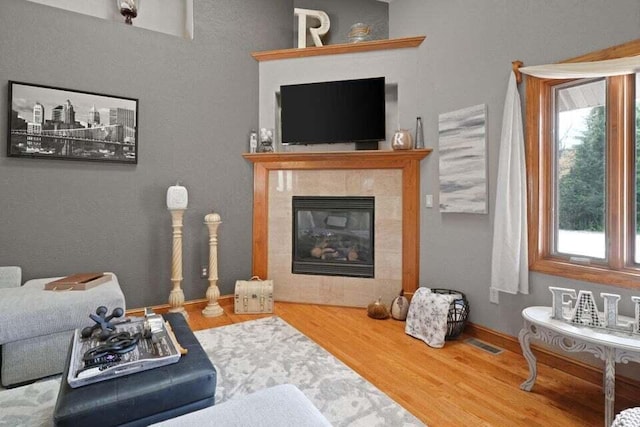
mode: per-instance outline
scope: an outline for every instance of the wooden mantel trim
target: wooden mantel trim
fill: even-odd
[[[254,164],[253,240],[252,251],[252,275],[264,278],[268,277],[268,216],[269,172],[273,170],[310,170],[345,169],[402,169],[402,194],[403,198],[402,217],[402,284],[405,295],[410,298],[419,286],[420,200],[420,161],[431,153],[431,149],[401,151],[366,151],[344,152],[309,153],[300,152],[244,154],[243,157]]]
[[[430,154],[433,149],[417,149],[413,150],[373,150],[351,151],[311,152],[292,152],[270,153],[247,153],[243,154],[244,158],[253,163],[294,162],[313,162],[312,169],[334,169],[333,164],[329,167],[323,167],[322,163],[339,161],[337,162],[364,163],[359,167],[351,165],[348,168],[361,168],[376,169],[380,167],[369,165],[372,161],[385,163],[409,160],[420,160]],[[302,169],[308,169],[305,167],[299,167]]]
[[[251,52],[252,57],[259,62],[263,61],[326,55],[362,52],[368,51],[417,47],[423,42],[426,36],[418,36],[414,37],[409,37],[392,39],[368,41],[356,43],[335,44],[317,47],[295,48],[257,52]]]

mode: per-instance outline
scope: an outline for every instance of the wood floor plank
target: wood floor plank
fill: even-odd
[[[367,317],[365,309],[277,302],[274,313],[320,345],[431,427],[446,426],[537,426],[544,427],[601,426],[604,419],[604,397],[601,387],[539,362],[537,381],[531,393],[519,389],[520,385],[528,376],[528,366],[521,354],[506,350],[498,355],[492,355],[466,343],[461,339],[447,342],[443,349],[434,349],[404,333],[404,322],[392,320],[375,320]],[[220,301],[225,311],[224,315],[216,318],[204,318],[199,310],[189,311],[189,323],[194,330],[216,327],[255,319],[269,315],[233,315],[233,300]],[[640,406],[640,390],[625,386],[623,395],[616,395],[616,413],[630,406]]]

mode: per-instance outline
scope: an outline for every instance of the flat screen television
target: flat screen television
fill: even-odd
[[[317,143],[374,142],[385,140],[385,77],[289,85],[280,86],[280,102],[281,132],[283,144],[313,144]]]

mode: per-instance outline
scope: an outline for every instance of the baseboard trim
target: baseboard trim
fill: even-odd
[[[184,307],[187,311],[194,310],[203,310],[207,305],[209,301],[205,298],[197,299],[184,302]],[[168,304],[162,304],[149,307],[159,314],[163,314],[169,312],[171,306]],[[233,304],[233,295],[226,295],[222,296],[218,299],[218,303],[222,306],[228,306]],[[132,309],[126,310],[126,315],[131,316],[143,316],[145,308],[136,308]]]
[[[531,343],[531,348],[534,352],[538,363],[542,363],[553,368],[570,374],[584,380],[597,385],[602,385],[603,381],[603,369],[563,355],[554,352],[545,347]],[[477,338],[515,353],[522,354],[522,350],[518,338],[491,329],[486,327],[469,322],[465,328],[465,334]],[[629,392],[637,392],[640,387],[640,381],[619,375],[616,375],[617,392],[620,392],[622,388],[633,388]]]

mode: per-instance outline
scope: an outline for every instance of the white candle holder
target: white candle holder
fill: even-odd
[[[208,300],[208,304],[202,311],[203,316],[208,317],[214,317],[222,315],[224,311],[218,302],[220,296],[220,292],[217,284],[218,280],[217,246],[217,230],[222,221],[218,213],[211,213],[205,216],[205,224],[207,225],[209,233],[209,246],[210,250],[209,257],[209,286],[206,292],[206,297]]]
[[[167,206],[170,211],[172,219],[173,240],[172,257],[172,277],[171,275],[172,289],[169,295],[170,312],[174,312],[181,313],[186,319],[189,316],[184,308],[184,294],[181,288],[182,276],[182,238],[183,218],[188,202],[188,194],[186,188],[178,185],[169,187],[167,194]]]

